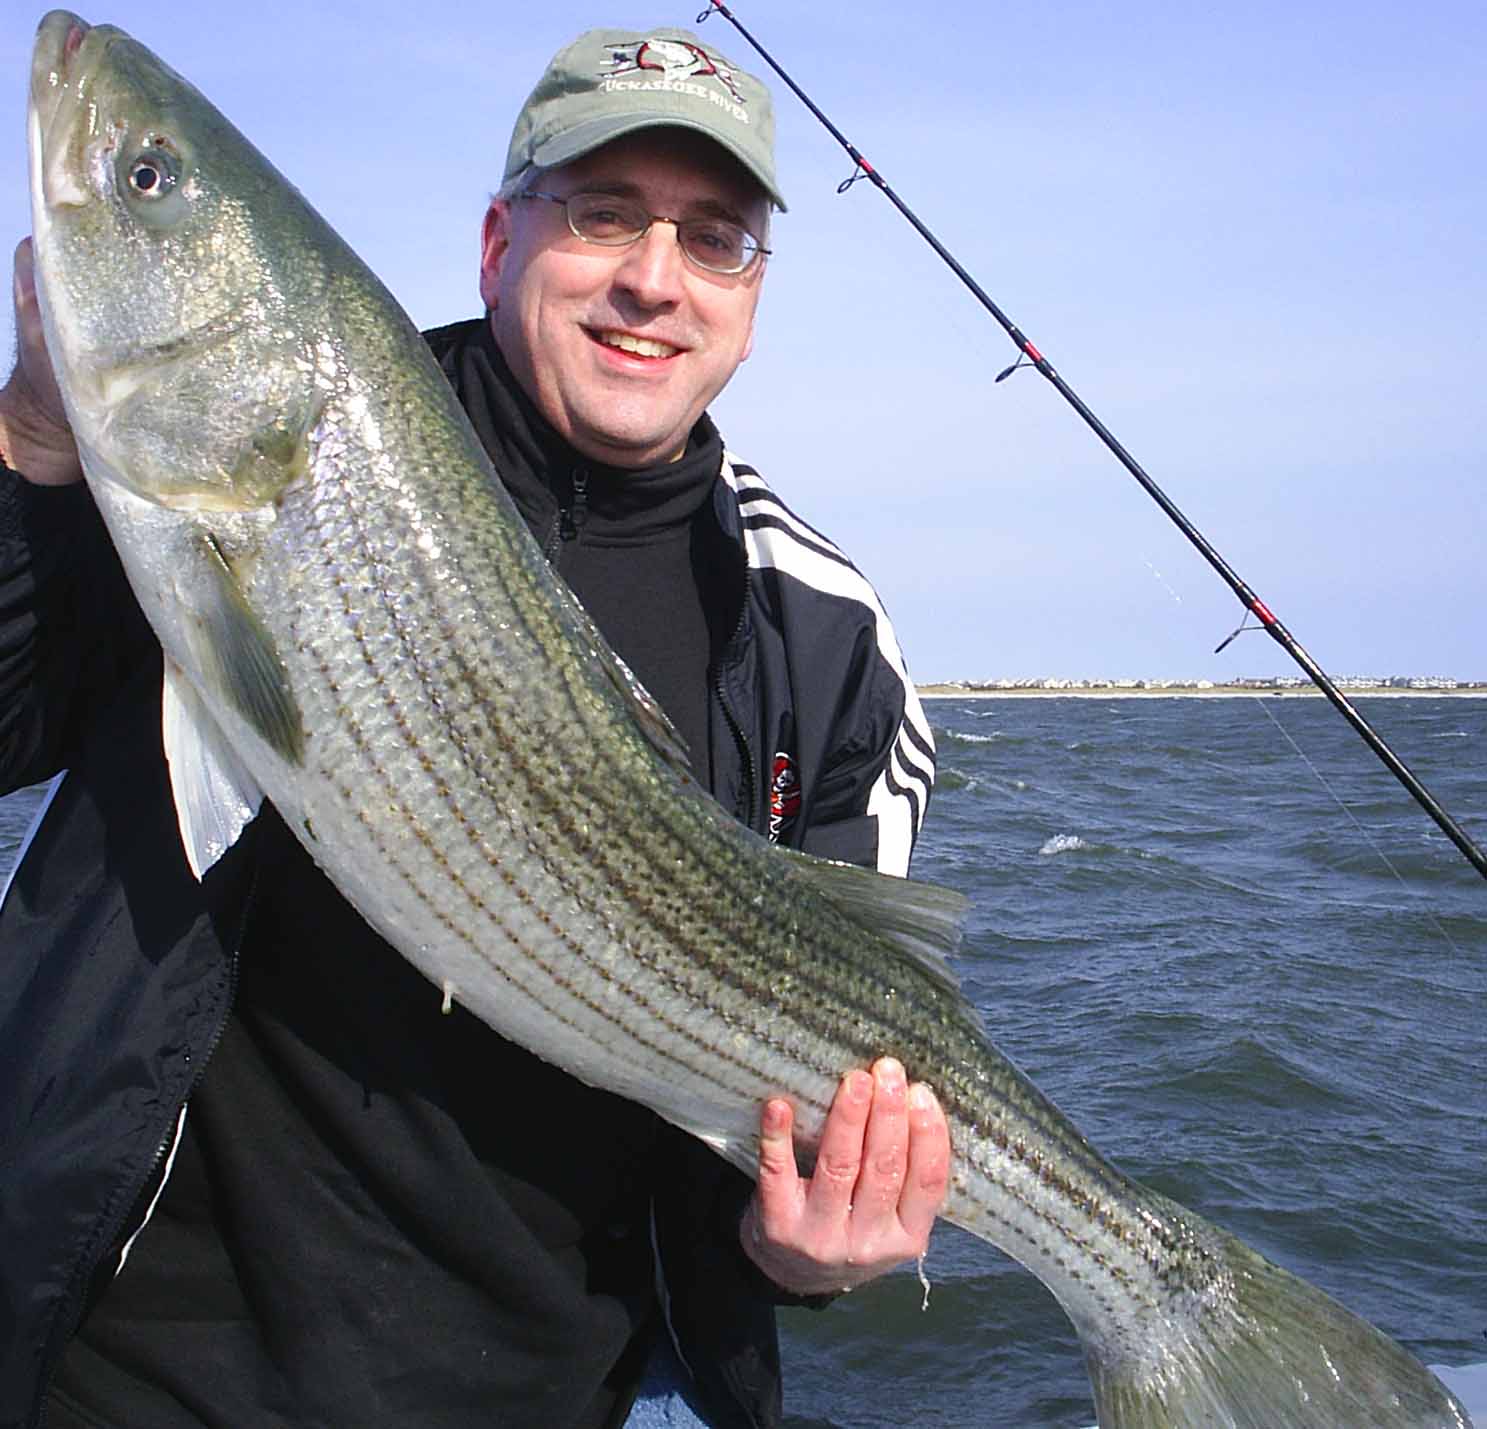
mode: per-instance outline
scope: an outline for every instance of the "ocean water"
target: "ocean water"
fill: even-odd
[[[1487,886],[1322,699],[940,699],[929,704],[942,770],[914,872],[965,891],[974,905],[957,970],[999,1044],[1121,1168],[1217,1221],[1365,1315],[1434,1365],[1481,1365],[1487,1351]],[[912,1273],[894,1275],[819,1312],[787,1311],[782,1323],[790,1429],[1089,1425],[1094,1418],[1076,1340],[1062,1312],[1030,1274],[976,1239],[942,1225],[931,1243],[929,1308]],[[1487,843],[1487,699],[1403,698],[1359,701],[1370,720],[1479,843]],[[0,870],[8,866],[36,800],[25,793],[0,803]]]
[[[1323,699],[942,699],[928,703],[942,770],[916,860],[914,875],[960,888],[974,904],[957,970],[996,1042],[1121,1169],[1220,1223],[1390,1332],[1428,1363],[1465,1366],[1487,1358],[1487,886]],[[942,1224],[930,1244],[928,1310],[913,1274],[898,1275],[840,1300],[827,1311],[784,1315],[790,1429],[1091,1425],[1094,1415],[1076,1339],[1060,1309],[1032,1276],[982,1242]],[[1412,698],[1360,701],[1364,714],[1478,843],[1487,844],[1487,700]]]

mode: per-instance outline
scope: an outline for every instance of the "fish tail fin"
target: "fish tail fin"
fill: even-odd
[[[1232,1236],[1219,1233],[1226,1262],[1224,1290],[1179,1314],[1169,1336],[1141,1346],[1103,1346],[1086,1341],[1086,1354],[1101,1429],[1197,1429],[1341,1429],[1341,1425],[1377,1429],[1470,1429],[1471,1421],[1458,1399],[1423,1365],[1398,1344],[1321,1291],[1276,1266]]]

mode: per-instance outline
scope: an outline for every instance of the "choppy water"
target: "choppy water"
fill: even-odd
[[[932,701],[942,774],[914,872],[969,893],[975,905],[959,970],[998,1044],[1125,1170],[1223,1224],[1376,1322],[1430,1363],[1462,1365],[1487,1357],[1487,886],[1322,699],[1029,699]],[[1076,1342],[1064,1317],[1033,1277],[974,1238],[938,1227],[927,1267],[935,1288],[924,1314],[918,1282],[906,1275],[855,1293],[826,1312],[786,1314],[787,1403],[792,1429],[1089,1425],[1094,1418]],[[1364,713],[1478,843],[1487,844],[1487,700],[1421,699],[1364,700]],[[1376,853],[1333,797],[1335,793],[1383,852]]]
[[[975,905],[958,969],[997,1041],[1122,1168],[1220,1222],[1373,1320],[1431,1363],[1459,1365],[1487,1360],[1487,887],[1321,699],[1018,699],[932,702],[943,770],[915,873],[962,889]],[[979,1241],[941,1226],[927,1268],[935,1287],[926,1313],[916,1280],[905,1274],[853,1294],[823,1313],[789,1312],[783,1318],[790,1429],[1089,1425],[1093,1416],[1075,1339],[1060,1311],[1032,1277]],[[1365,714],[1479,843],[1487,843],[1487,699],[1363,700]],[[8,865],[35,801],[18,795],[0,805],[0,870]]]

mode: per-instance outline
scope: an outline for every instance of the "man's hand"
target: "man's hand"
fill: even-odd
[[[38,485],[64,485],[81,480],[83,472],[47,351],[35,288],[32,240],[26,237],[17,248],[14,261],[14,300],[19,359],[8,383],[0,391],[0,453],[10,467]]]
[[[839,1086],[823,1131],[814,1174],[807,1182],[798,1175],[792,1138],[793,1112],[787,1100],[770,1100],[762,1111],[759,1178],[755,1196],[743,1218],[740,1233],[743,1248],[758,1267],[780,1287],[802,1295],[850,1290],[923,1253],[948,1187],[950,1148],[947,1124],[938,1103],[926,1085],[908,1086],[902,1064],[884,1057],[869,1072],[850,1072]]]

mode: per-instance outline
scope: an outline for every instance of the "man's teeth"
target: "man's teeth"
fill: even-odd
[[[637,337],[622,332],[598,332],[597,337],[603,343],[638,355],[657,358],[665,358],[675,355],[680,349],[665,343],[650,339]]]

